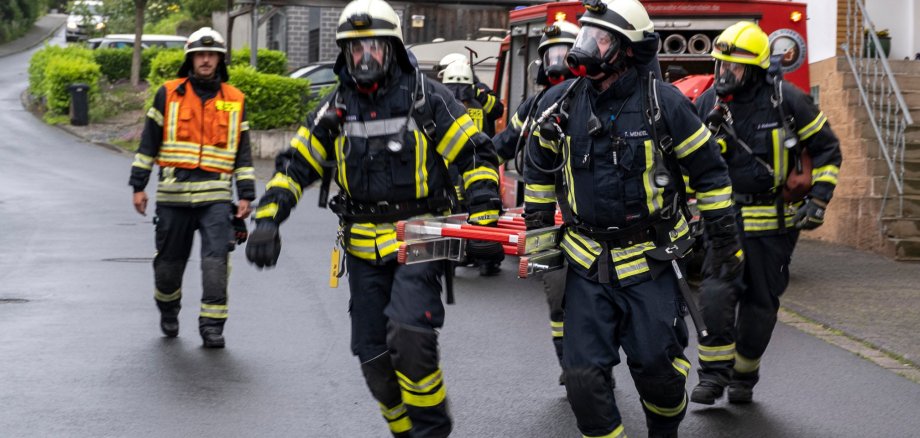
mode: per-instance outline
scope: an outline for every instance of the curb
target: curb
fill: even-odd
[[[920,383],[920,366],[904,359],[895,354],[880,348],[866,341],[824,324],[808,318],[786,307],[782,307],[778,313],[778,321],[852,353],[866,360],[916,383]]]
[[[39,121],[43,123],[47,126],[52,126],[62,131],[87,143],[91,144],[122,154],[130,154],[131,152],[112,144],[104,142],[90,140],[69,129],[63,124],[52,125],[45,123],[43,119],[30,109],[28,94],[28,88],[20,93],[20,102],[24,110],[29,113]]]
[[[4,54],[0,54],[0,59],[20,53],[29,50],[38,46],[42,44],[53,36],[57,32],[66,24],[66,18],[65,21],[56,26],[34,43],[26,45],[26,46],[12,51]]]

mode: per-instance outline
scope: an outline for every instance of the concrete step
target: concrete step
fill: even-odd
[[[909,74],[920,75],[920,61],[891,60],[889,60],[889,64],[893,73],[898,74]],[[846,62],[844,59],[844,65]]]
[[[871,192],[873,195],[880,196],[885,195],[886,186],[891,194],[896,193],[896,188],[892,182],[889,188],[887,185],[889,184],[887,175],[877,176],[872,178],[872,185]],[[904,195],[920,195],[920,178],[904,178]]]
[[[882,219],[883,227],[883,231],[888,238],[920,238],[920,218],[905,218],[887,217]]]
[[[910,238],[895,238],[889,239],[895,248],[895,260],[902,261],[920,261],[920,238],[916,237]]]
[[[899,89],[903,92],[920,91],[920,74],[895,74],[895,80],[897,81]],[[841,72],[842,84],[843,88],[848,89],[857,89],[857,85],[855,77],[848,69],[846,72]]]
[[[901,210],[899,200],[895,197],[890,198],[885,204],[883,212],[883,217],[895,217],[900,216],[914,218],[920,217],[920,195],[903,195],[903,210]]]
[[[920,160],[904,160],[904,180],[911,179],[911,180],[920,178]],[[870,169],[871,175],[880,176],[887,175],[890,171],[887,162],[884,158],[879,158],[877,159],[870,159]],[[844,157],[844,166],[846,162]]]
[[[877,135],[872,125],[868,120],[868,115],[864,112],[858,112],[855,114],[859,114],[858,118],[854,121],[858,126],[859,137],[863,139],[877,143]],[[906,127],[904,132],[905,140],[905,149],[912,149],[920,145],[920,125],[915,124],[920,123],[919,119],[914,125],[910,125]]]

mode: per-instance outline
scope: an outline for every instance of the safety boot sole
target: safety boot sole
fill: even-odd
[[[716,384],[709,383],[705,384],[700,383],[696,386],[691,393],[690,400],[695,403],[707,405],[712,405],[720,398],[724,395],[725,388]]]
[[[748,404],[752,402],[753,396],[753,392],[751,388],[732,386],[728,387],[728,399],[729,403],[738,404]]]
[[[162,332],[166,337],[173,338],[178,336],[179,332],[179,324],[178,320],[166,319],[161,319],[160,323],[160,327]]]
[[[204,348],[225,348],[225,341],[224,337],[220,334],[214,333],[202,333],[203,345]]]

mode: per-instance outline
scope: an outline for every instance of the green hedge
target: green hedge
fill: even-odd
[[[246,65],[237,65],[230,69],[230,83],[240,89],[246,96],[246,113],[252,129],[267,129],[291,127],[302,123],[308,112],[316,105],[315,101],[305,103],[305,98],[309,93],[309,81],[270,74],[263,74]]]
[[[72,45],[65,47],[46,45],[34,54],[30,60],[28,71],[29,75],[29,89],[30,93],[36,96],[42,96],[46,95],[46,91],[44,82],[47,74],[46,67],[51,60],[60,59],[79,59],[94,62],[93,54],[92,50],[76,45]]]
[[[129,47],[115,49],[115,48],[96,49],[93,52],[95,62],[101,66],[103,76],[111,82],[130,79],[130,72],[133,53],[133,48]],[[142,80],[148,77],[152,60],[161,52],[168,49],[163,49],[157,46],[142,49],[142,59],[140,77]]]
[[[47,7],[45,0],[4,0],[0,2],[0,43],[10,41],[19,37],[26,33],[32,26],[40,15],[44,13]]]
[[[69,86],[76,83],[82,83],[90,85],[90,100],[99,92],[98,83],[101,77],[100,66],[91,60],[76,58],[55,58],[48,61],[44,82],[45,94],[49,111],[60,114],[68,114],[70,104],[70,95]]]
[[[260,48],[257,52],[257,63],[256,70],[261,73],[281,75],[285,75],[288,73],[287,58],[284,52]],[[249,48],[244,48],[231,51],[231,55],[233,65],[249,65],[251,52]]]

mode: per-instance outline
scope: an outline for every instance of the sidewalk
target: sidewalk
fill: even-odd
[[[23,36],[18,39],[0,45],[0,58],[21,52],[32,48],[42,43],[56,33],[66,22],[67,18],[67,14],[48,14],[38,19],[31,29]]]

